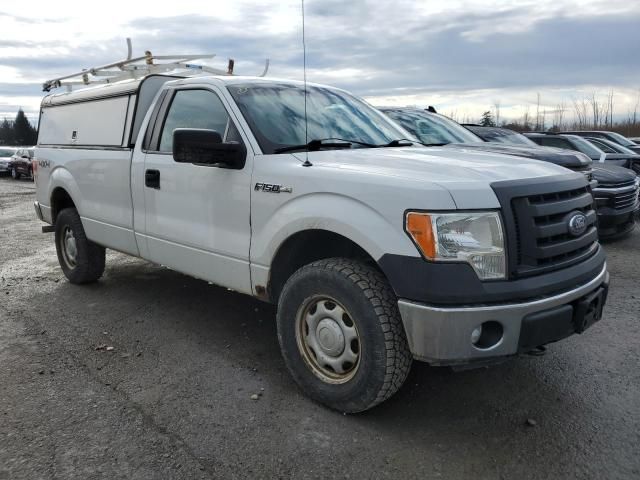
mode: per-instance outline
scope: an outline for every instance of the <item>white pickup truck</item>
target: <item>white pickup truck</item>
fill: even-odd
[[[301,388],[315,400],[346,413],[366,410],[390,397],[404,382],[414,358],[435,365],[484,365],[581,332],[601,317],[609,283],[604,253],[597,240],[593,200],[585,176],[548,163],[460,149],[417,146],[405,140],[408,134],[368,104],[339,89],[309,84],[299,82],[251,77],[204,76],[188,78],[152,75],[143,79],[46,96],[42,102],[37,151],[37,217],[51,225],[61,267],[70,282],[79,284],[98,281],[105,269],[105,248],[117,250],[276,304],[278,335],[285,363]]]

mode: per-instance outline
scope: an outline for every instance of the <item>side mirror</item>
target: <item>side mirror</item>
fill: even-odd
[[[173,131],[173,157],[175,161],[181,163],[204,164],[223,168],[238,169],[243,169],[246,159],[246,148],[242,143],[234,142],[223,142],[220,134],[214,130],[204,129],[194,129],[180,128]]]

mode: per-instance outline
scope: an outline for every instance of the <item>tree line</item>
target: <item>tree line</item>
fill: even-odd
[[[463,118],[461,123],[477,123],[484,126],[500,126],[521,132],[536,131],[556,132],[570,130],[601,130],[614,131],[630,137],[640,136],[640,91],[635,103],[622,118],[618,115],[614,119],[614,92],[610,91],[605,94],[600,94],[595,91],[579,98],[572,98],[570,102],[563,101],[552,107],[543,105],[539,93],[535,105],[526,109],[520,118],[514,119],[501,119],[501,103],[497,101],[476,120],[468,117]],[[454,112],[451,117],[458,122],[457,116]]]
[[[0,124],[0,145],[15,146],[30,146],[35,145],[37,138],[37,129],[30,123],[22,109],[19,109],[14,120],[10,120],[5,117],[3,121]]]

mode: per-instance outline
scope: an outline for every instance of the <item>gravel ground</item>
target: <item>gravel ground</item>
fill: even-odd
[[[68,284],[58,266],[52,234],[42,234],[33,211],[34,187],[31,182],[0,178],[0,479],[179,478],[439,478],[543,478],[640,479],[640,326],[640,232],[606,247],[612,280],[604,319],[585,333],[550,346],[544,357],[523,356],[493,368],[461,372],[415,364],[406,385],[389,401],[365,414],[346,416],[328,410],[304,397],[289,377],[279,353],[275,329],[275,310],[266,304],[125,255],[108,253],[106,274],[98,284],[81,287]]]

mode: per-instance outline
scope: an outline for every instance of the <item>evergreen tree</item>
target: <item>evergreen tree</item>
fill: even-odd
[[[495,122],[492,115],[491,111],[485,111],[482,115],[482,117],[480,123],[481,126],[496,126]]]
[[[14,131],[14,142],[18,145],[34,145],[36,141],[36,130],[29,122],[23,110],[20,108],[13,123]]]
[[[0,144],[5,145],[12,145],[15,143],[14,136],[13,122],[11,122],[5,117],[0,126]]]

